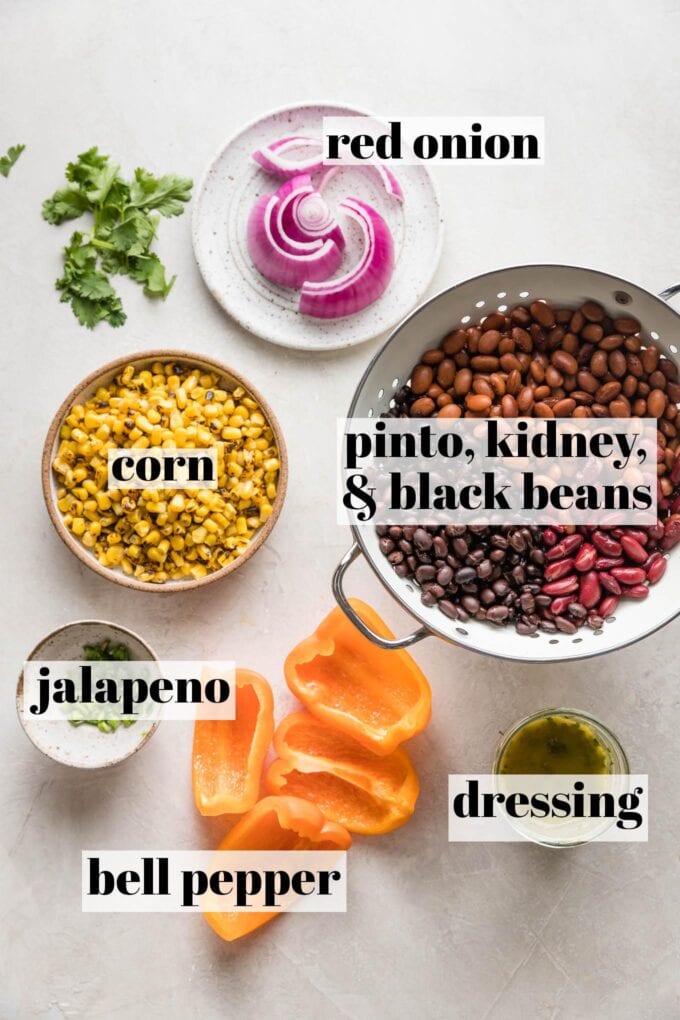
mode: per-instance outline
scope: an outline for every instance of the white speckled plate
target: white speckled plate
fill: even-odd
[[[260,275],[251,262],[246,245],[247,218],[258,197],[276,191],[283,181],[261,170],[251,158],[251,152],[282,137],[295,134],[321,137],[323,116],[364,115],[363,111],[327,103],[286,108],[269,114],[247,126],[226,143],[208,168],[198,190],[193,213],[193,241],[196,258],[207,287],[223,308],[248,330],[277,345],[308,350],[331,350],[365,342],[392,328],[418,303],[432,279],[440,257],[443,229],[438,192],[428,170],[422,166],[393,167],[404,194],[403,204],[386,194],[375,173],[363,168],[341,168],[323,190],[332,208],[344,197],[353,196],[372,204],[385,218],[395,239],[395,271],[386,292],[373,305],[349,317],[321,321],[298,313],[299,292],[274,285]],[[359,240],[349,235],[340,275],[357,261]]]
[[[140,720],[130,727],[121,726],[113,733],[102,733],[93,725],[72,726],[67,719],[63,722],[38,718],[25,718],[23,711],[23,671],[17,684],[16,703],[19,719],[28,737],[39,750],[56,762],[74,767],[90,769],[107,767],[122,761],[137,752],[150,739],[160,723]],[[29,655],[27,660],[64,661],[81,659],[84,644],[99,643],[106,639],[127,645],[134,660],[156,660],[155,654],[139,636],[123,627],[103,621],[78,621],[63,626],[42,639]]]

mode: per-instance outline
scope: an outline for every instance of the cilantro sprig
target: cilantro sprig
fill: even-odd
[[[19,158],[25,148],[25,144],[18,144],[14,146],[10,146],[6,154],[0,158],[0,175],[7,178],[12,168]]]
[[[152,247],[161,217],[180,216],[191,197],[192,180],[172,174],[157,177],[142,168],[136,169],[132,181],[125,181],[120,175],[120,167],[93,147],[68,164],[65,174],[68,183],[43,203],[42,214],[47,222],[56,225],[78,218],[88,211],[94,220],[89,235],[75,231],[64,251],[64,272],[54,285],[61,293],[61,301],[70,303],[75,316],[81,324],[91,329],[100,321],[107,321],[113,328],[122,325],[127,319],[121,301],[110,281],[112,275],[125,275],[142,285],[147,296],[166,300],[176,277],[167,278],[165,267]]]

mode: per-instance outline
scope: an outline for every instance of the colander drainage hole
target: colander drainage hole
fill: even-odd
[[[378,399],[382,399],[382,398],[384,395],[384,390],[385,389],[381,388],[378,391]]]
[[[463,628],[460,627],[456,628],[456,633],[457,633],[463,636],[469,636],[469,632]]]
[[[677,354],[678,350],[677,346],[672,344],[668,346],[670,350],[673,354]]]
[[[617,303],[624,305],[630,303],[632,299],[630,294],[626,292],[622,291],[617,291],[614,293],[614,297]]]
[[[392,388],[393,390],[397,388],[399,384],[399,379],[395,377],[392,381]]]
[[[559,643],[559,639],[553,638],[554,639],[550,639],[549,643],[552,645],[560,644]]]
[[[498,298],[501,299],[505,298],[507,296],[506,292],[499,292],[497,295]]]
[[[367,414],[368,419],[373,417],[373,408],[369,408]]]
[[[465,316],[461,318],[461,324],[466,324],[470,322],[472,318],[468,315]]]
[[[523,291],[519,293],[519,297],[522,298],[526,298],[529,296],[529,292],[527,291]]]
[[[573,644],[581,643],[583,639],[579,637],[580,638],[574,638],[572,641]]]
[[[477,308],[481,308],[484,307],[485,303],[485,301],[483,300],[478,300],[480,301],[476,302],[476,306]]]
[[[660,339],[660,335],[656,332],[651,330],[650,334],[651,338],[656,341]]]

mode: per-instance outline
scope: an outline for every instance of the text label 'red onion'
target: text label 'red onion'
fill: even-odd
[[[544,118],[540,117],[419,117],[388,119],[373,117],[341,116],[323,118],[324,163],[330,165],[355,165],[369,163],[402,164],[436,163],[460,166],[467,165],[540,165],[544,164],[545,142]]]

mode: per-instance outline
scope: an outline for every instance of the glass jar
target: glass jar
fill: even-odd
[[[610,793],[616,798],[628,790],[629,764],[625,753],[616,735],[604,724],[587,713],[568,708],[552,708],[535,713],[518,721],[504,733],[496,749],[493,766],[495,792],[507,794],[517,789],[528,794],[548,789],[551,794],[561,790],[561,777],[580,777],[586,788],[583,795]],[[525,838],[549,847],[562,847],[582,845],[600,836],[615,822],[615,818],[536,818],[520,819],[512,817],[506,812],[507,822]],[[512,775],[526,777],[513,788]],[[523,732],[527,737],[524,747],[518,741]],[[569,737],[578,735],[578,740],[569,745]],[[522,763],[526,771],[520,773],[518,767]],[[592,739],[593,748],[587,747]]]

